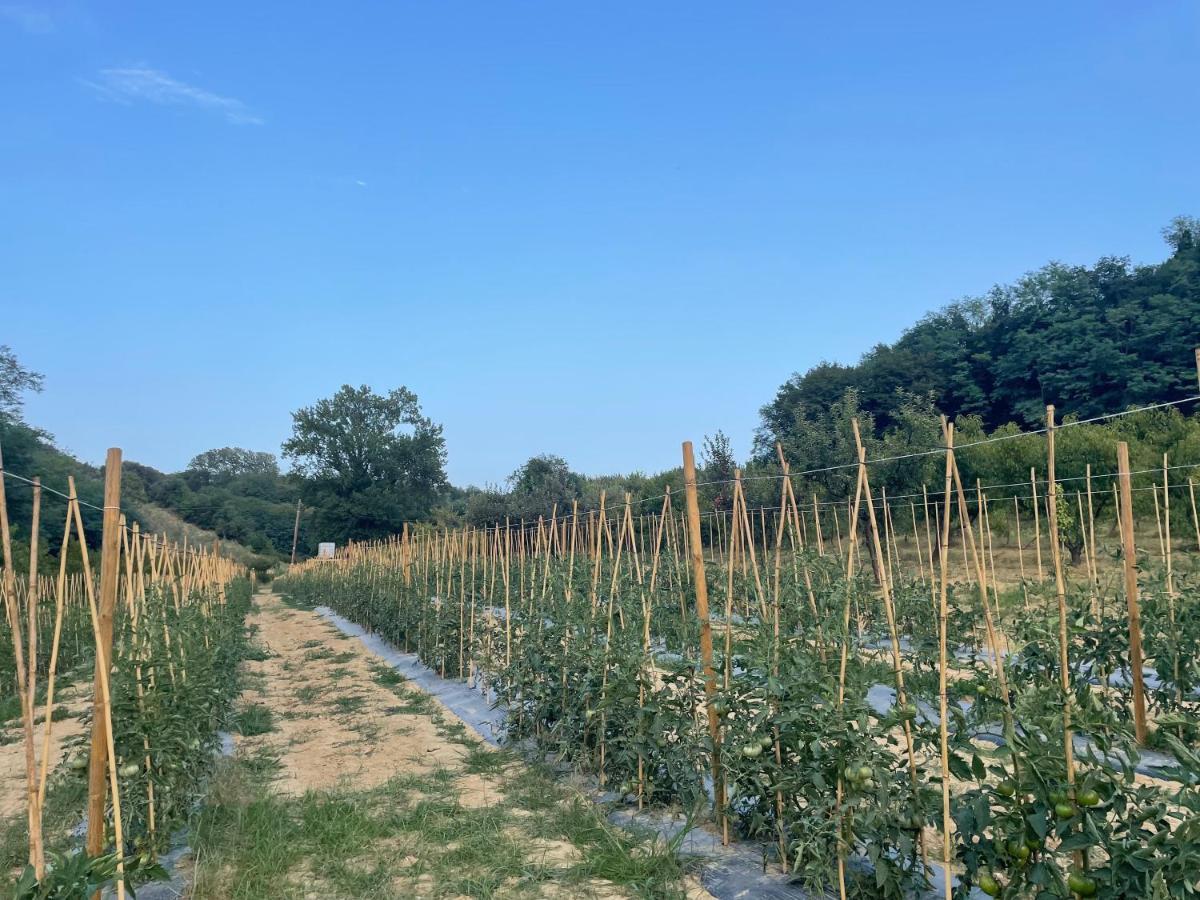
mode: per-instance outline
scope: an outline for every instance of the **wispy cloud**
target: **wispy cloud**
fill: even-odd
[[[247,125],[262,125],[264,120],[240,100],[220,95],[175,79],[163,72],[143,65],[120,68],[101,69],[97,81],[84,81],[106,99],[124,103],[143,101],[161,105],[186,106],[207,110],[222,115],[230,124]]]
[[[55,30],[55,21],[49,12],[31,5],[12,3],[0,3],[0,18],[8,20],[14,23],[23,30],[32,34],[46,34]]]

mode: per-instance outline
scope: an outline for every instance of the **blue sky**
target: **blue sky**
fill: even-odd
[[[208,447],[234,445],[275,451],[290,431],[290,412],[349,383],[412,388],[447,435],[450,477],[457,483],[499,481],[534,452],[558,452],[581,472],[651,471],[679,464],[679,441],[724,428],[745,453],[761,406],[788,375],[825,359],[851,362],[931,309],[1056,259],[1083,263],[1111,253],[1154,262],[1166,254],[1158,232],[1175,214],[1199,213],[1200,4],[1180,2],[841,4],[769,3],[41,3],[0,0],[0,340],[46,377],[46,393],[29,401],[28,417],[89,461],[118,444],[129,457],[171,471]]]

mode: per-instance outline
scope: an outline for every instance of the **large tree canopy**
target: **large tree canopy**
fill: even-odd
[[[923,318],[894,343],[877,345],[852,367],[827,362],[790,378],[762,410],[756,450],[761,459],[770,459],[776,439],[786,445],[808,442],[800,437],[811,427],[832,430],[848,390],[855,391],[854,404],[885,432],[903,420],[905,408],[929,402],[949,416],[977,416],[988,430],[1010,423],[1036,428],[1044,420],[1046,404],[1055,404],[1060,414],[1086,417],[1195,392],[1192,349],[1200,336],[1200,221],[1180,217],[1164,232],[1173,254],[1159,265],[1133,266],[1127,259],[1103,258],[1091,267],[1052,263],[1010,285],[994,287],[986,296],[962,300]]]
[[[305,476],[302,487],[306,501],[314,507],[319,538],[343,541],[393,534],[407,521],[426,519],[447,484],[445,469],[446,451],[441,427],[422,414],[416,395],[402,386],[381,396],[364,385],[356,389],[346,384],[334,395],[293,413],[293,436],[283,444],[283,454],[294,461],[297,473]]]

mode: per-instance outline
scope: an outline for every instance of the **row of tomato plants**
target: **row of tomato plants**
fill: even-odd
[[[1115,585],[1072,588],[1067,599],[1072,637],[1068,693],[1059,688],[1057,607],[1046,586],[1030,585],[1002,601],[1011,654],[1004,658],[1014,723],[1006,741],[998,736],[1005,709],[988,654],[971,638],[985,630],[975,587],[950,586],[949,758],[958,897],[976,889],[1001,897],[1189,897],[1200,893],[1200,762],[1192,750],[1196,733],[1195,658],[1200,647],[1195,584],[1177,572],[1179,594],[1168,604],[1160,592],[1149,589],[1143,617],[1149,661],[1162,678],[1150,692],[1152,709],[1172,725],[1157,730],[1156,739],[1175,754],[1174,782],[1136,778],[1127,684],[1097,685],[1096,673],[1115,673],[1127,656],[1128,632]],[[942,830],[937,631],[930,588],[918,580],[896,583],[895,611],[903,641],[909,704],[884,704],[894,677],[891,659],[877,649],[889,634],[876,588],[864,577],[847,579],[837,560],[806,554],[779,569],[778,632],[748,573],[734,573],[729,629],[725,628],[727,572],[714,565],[708,579],[715,621],[721,760],[730,823],[740,837],[762,841],[810,890],[827,890],[843,862],[849,896],[901,898],[938,886],[926,861],[940,858],[935,831]],[[473,577],[466,566],[409,570],[369,558],[302,569],[281,584],[297,601],[330,607],[410,651],[447,677],[467,677],[473,666],[506,707],[508,735],[588,769],[625,798],[697,809],[711,800],[713,744],[707,727],[694,598],[687,584],[664,578],[653,592],[627,567],[614,574],[606,562],[598,579],[591,560],[541,562],[524,593],[512,591],[507,623],[495,578]],[[1087,740],[1075,748],[1076,784],[1068,785],[1062,709],[1069,703],[1074,729]],[[913,774],[902,735],[906,724],[912,735],[916,765]]]
[[[165,876],[157,859],[170,848],[196,807],[219,753],[220,731],[230,726],[234,701],[239,691],[239,664],[252,650],[244,620],[250,605],[250,580],[240,577],[225,585],[223,602],[215,590],[177,602],[165,585],[148,588],[136,624],[126,603],[119,604],[115,617],[110,692],[122,822],[122,856],[127,886]],[[14,897],[84,897],[115,878],[117,856],[110,804],[104,853],[94,858],[66,841],[39,885],[30,866],[15,885]],[[91,710],[83,716],[88,727],[65,746],[62,765],[56,769],[50,789],[78,793],[78,783],[87,779]]]

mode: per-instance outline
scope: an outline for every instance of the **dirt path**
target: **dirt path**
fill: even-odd
[[[26,784],[24,735],[20,716],[0,724],[0,820],[24,811],[26,804]],[[90,704],[90,697],[79,685],[69,684],[65,687],[60,684],[56,691],[54,718],[52,724],[48,758],[51,773],[61,763],[66,743],[84,731],[84,725],[80,717]],[[39,696],[35,720],[35,744],[39,766],[42,758],[45,722],[43,699]]]
[[[266,752],[279,760],[280,771],[273,787],[287,795],[336,788],[371,789],[398,775],[426,774],[439,768],[460,767],[472,735],[458,733],[453,740],[433,721],[432,712],[454,719],[439,703],[413,690],[413,699],[398,697],[386,664],[312,612],[285,607],[274,594],[260,594],[249,624],[258,630],[258,641],[270,654],[265,660],[249,662],[242,706],[260,704],[270,710],[274,730],[258,736],[238,737],[238,749]]]
[[[593,805],[543,773],[486,744],[434,698],[409,683],[356,640],[346,638],[312,611],[287,607],[275,594],[261,593],[250,619],[264,658],[247,664],[247,678],[238,716],[241,731],[233,764],[215,783],[195,844],[194,897],[492,897],[707,897],[663,847],[616,831]]]

